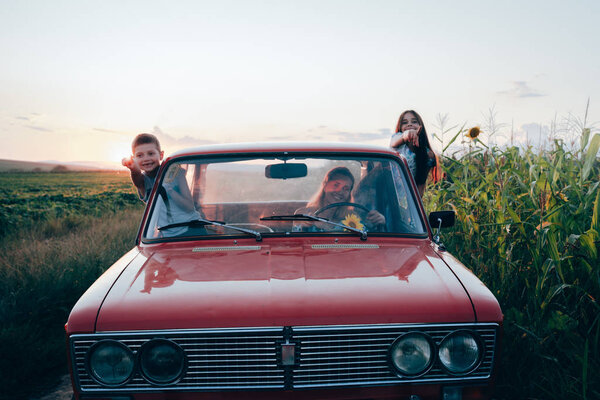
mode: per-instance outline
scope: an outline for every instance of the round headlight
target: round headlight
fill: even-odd
[[[412,376],[419,375],[425,372],[431,364],[433,351],[430,340],[424,335],[420,333],[412,332],[414,333],[408,333],[398,338],[392,345],[390,349],[390,355],[392,363],[397,370],[403,375]]]
[[[174,382],[180,378],[184,371],[185,365],[185,356],[184,352],[179,345],[169,340],[161,339],[153,339],[142,346],[140,350],[140,366],[142,374],[148,381],[159,385],[169,384]]]
[[[135,360],[133,353],[126,345],[114,340],[104,340],[97,343],[90,348],[88,355],[88,364],[91,374],[99,383],[110,386],[118,386],[127,382],[134,372]]]
[[[480,350],[479,343],[475,336],[471,333],[466,331],[457,331],[447,336],[440,345],[439,350],[439,358],[441,363],[450,373],[457,374],[463,374],[468,372],[474,368],[479,360],[480,356]]]

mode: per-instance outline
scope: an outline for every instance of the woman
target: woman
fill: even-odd
[[[324,210],[316,214],[320,210],[329,205],[339,203],[352,202],[351,195],[355,180],[349,169],[345,167],[335,167],[328,171],[321,184],[320,188],[310,200],[305,207],[296,210],[295,214],[309,214],[318,216],[336,222],[341,221],[354,212],[351,206],[335,206]],[[371,226],[381,225],[385,224],[385,217],[375,210],[371,210],[366,217],[367,224]],[[311,223],[309,224],[300,224],[296,230],[305,230],[311,226],[315,226],[320,229],[325,230],[332,230],[332,226],[322,223]]]
[[[390,146],[406,159],[410,170],[414,178],[421,197],[423,196],[428,175],[431,170],[436,164],[436,157],[431,148],[425,128],[421,117],[413,110],[406,110],[400,115],[395,132],[390,141]]]

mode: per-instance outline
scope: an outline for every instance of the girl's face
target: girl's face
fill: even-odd
[[[421,127],[419,121],[414,113],[408,112],[403,117],[401,122],[400,131],[404,132],[408,130],[414,130],[418,131]]]
[[[340,177],[338,178],[329,180],[324,188],[324,201],[325,205],[341,202],[345,202],[349,201],[352,188],[352,183],[349,178]]]

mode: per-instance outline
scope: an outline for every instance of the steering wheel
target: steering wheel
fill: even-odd
[[[368,214],[371,210],[364,206],[360,204],[351,202],[336,202],[338,203],[333,203],[323,207],[315,211],[314,215],[316,216],[322,212],[329,209],[336,207],[349,206],[358,208],[364,210]]]

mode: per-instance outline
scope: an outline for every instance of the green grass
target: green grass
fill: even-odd
[[[61,375],[67,372],[64,324],[74,303],[105,269],[134,246],[134,239],[144,207],[134,193],[127,175],[112,173],[33,174],[0,174],[0,190],[11,193],[10,202],[0,204],[4,218],[19,222],[4,230],[0,240],[0,355],[0,398],[12,399],[24,398],[55,383]],[[59,214],[56,209],[65,209]]]
[[[84,216],[100,217],[108,212],[130,206],[139,206],[140,201],[130,182],[128,174],[116,172],[70,172],[66,173],[0,173],[0,227],[0,239],[18,232],[34,229],[49,228],[48,236],[54,234],[52,225],[80,225],[79,217]]]
[[[493,292],[499,300],[505,316],[503,348],[500,358],[497,397],[505,399],[531,398],[540,399],[600,399],[600,308],[598,302],[600,298],[600,165],[596,156],[600,143],[600,134],[590,139],[588,130],[582,139],[582,147],[587,151],[569,152],[561,142],[556,142],[551,151],[541,153],[531,150],[488,148],[478,141],[470,148],[471,152],[460,159],[444,158],[444,169],[448,179],[428,189],[425,200],[427,209],[454,209],[457,214],[457,226],[442,235],[448,250],[464,262]]]

